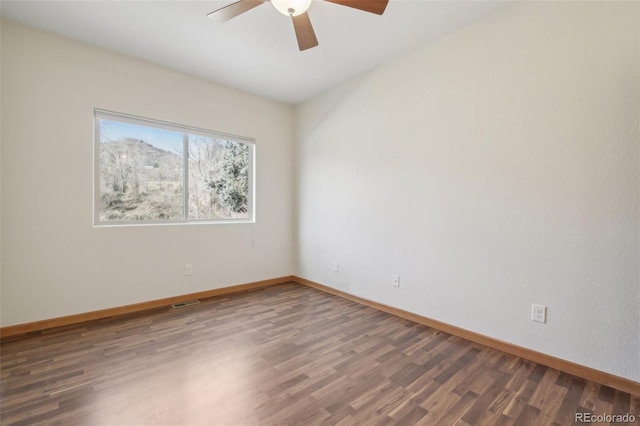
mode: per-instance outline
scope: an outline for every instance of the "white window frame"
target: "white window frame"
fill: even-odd
[[[172,225],[181,224],[220,224],[243,223],[255,223],[255,156],[256,146],[255,139],[199,128],[152,119],[95,108],[94,113],[94,172],[93,223],[95,227],[122,226]],[[143,126],[153,127],[183,133],[183,218],[169,220],[100,220],[100,204],[101,200],[100,183],[100,119],[118,121]],[[188,153],[189,134],[249,145],[248,192],[248,204],[247,208],[248,218],[208,219],[189,219]]]

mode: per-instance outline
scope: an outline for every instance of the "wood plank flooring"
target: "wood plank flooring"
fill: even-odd
[[[62,424],[67,425],[367,425],[390,424],[415,425],[573,425],[576,412],[600,415],[629,413],[640,420],[640,397],[595,384],[302,285],[286,284],[202,301],[199,305],[176,309],[167,308],[44,331],[3,341],[1,348],[0,421],[2,425]]]

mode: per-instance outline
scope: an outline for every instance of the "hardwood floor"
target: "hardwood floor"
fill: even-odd
[[[262,425],[279,424],[302,425],[394,424],[413,425],[573,425],[576,412],[596,415],[629,414],[640,420],[640,397],[589,382],[302,285],[286,284],[205,300],[200,304],[178,309],[167,308],[44,331],[3,341],[1,349],[0,421],[2,425],[62,424],[67,425]]]

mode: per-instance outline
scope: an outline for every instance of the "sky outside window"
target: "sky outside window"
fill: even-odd
[[[182,153],[183,149],[183,133],[164,129],[108,120],[109,119],[101,119],[100,126],[100,142],[105,143],[122,140],[127,138],[138,139],[163,150],[175,153]]]

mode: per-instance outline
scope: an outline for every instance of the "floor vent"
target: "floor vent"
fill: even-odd
[[[197,304],[201,303],[200,302],[200,301],[196,299],[197,300],[191,300],[174,304],[170,305],[174,308],[180,308]]]

